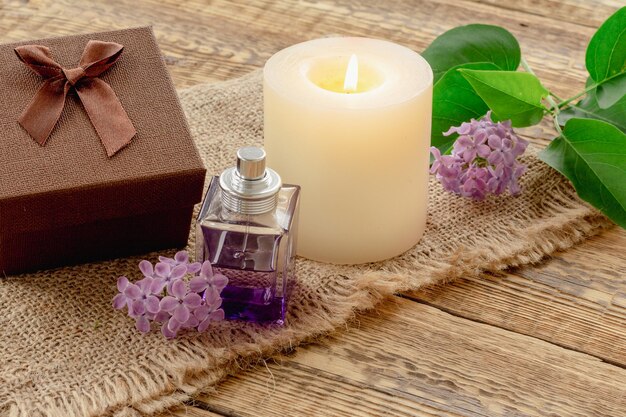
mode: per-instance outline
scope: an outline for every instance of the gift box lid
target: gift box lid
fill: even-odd
[[[200,201],[205,170],[189,131],[185,117],[151,28],[142,27],[123,30],[46,39],[0,45],[0,244],[3,234],[45,229],[159,211],[174,207],[188,207]],[[48,47],[54,60],[63,68],[76,68],[86,45],[91,40],[119,43],[124,48],[116,63],[98,77],[111,87],[136,130],[132,141],[110,158],[77,94],[71,88],[60,116],[44,146],[39,145],[17,121],[44,82],[43,78],[28,68],[17,56],[14,49],[20,45],[35,44]]]

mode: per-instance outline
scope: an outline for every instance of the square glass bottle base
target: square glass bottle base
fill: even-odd
[[[229,285],[223,290],[221,295],[223,299],[222,307],[225,312],[226,319],[235,320],[241,320],[262,323],[275,323],[280,325],[284,325],[286,307],[284,298],[268,295],[270,288],[259,288],[241,287]],[[266,303],[259,303],[258,299],[267,299]]]
[[[226,319],[250,321],[251,322],[284,324],[286,309],[286,304],[284,298],[275,294],[275,289],[271,282],[275,276],[275,272],[262,272],[234,269],[214,266],[214,272],[228,276],[231,283],[224,288],[221,294],[223,300],[222,305]],[[236,284],[242,283],[242,276],[245,277],[245,286]]]
[[[214,272],[226,276],[230,281],[221,293],[222,305],[226,319],[250,321],[251,322],[284,324],[286,311],[285,286],[280,277],[280,273],[276,271],[274,258],[282,240],[283,235],[264,235],[218,230],[204,227],[200,228],[205,238],[204,243],[207,250],[204,254],[204,259],[209,258],[208,253],[213,253],[217,255],[212,259]]]

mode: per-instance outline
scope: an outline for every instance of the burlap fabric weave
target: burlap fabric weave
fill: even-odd
[[[180,403],[199,391],[210,387],[245,364],[343,328],[356,312],[369,309],[391,294],[453,279],[538,261],[554,251],[567,248],[611,224],[597,212],[579,200],[566,180],[538,160],[532,147],[524,160],[530,167],[522,182],[525,192],[517,198],[505,196],[474,203],[445,192],[431,179],[428,226],[422,241],[410,251],[390,261],[358,266],[334,266],[298,259],[297,281],[289,309],[288,326],[281,328],[238,322],[218,322],[205,334],[189,333],[173,341],[166,341],[156,329],[149,335],[138,334],[128,316],[111,308],[117,277],[122,274],[139,279],[137,267],[140,257],[89,264],[0,279],[0,415],[31,417],[46,416],[62,417],[111,415],[122,416],[149,415]],[[219,84],[197,86],[180,92],[192,132],[211,176],[232,164],[237,147],[262,143],[262,97],[260,72],[256,72],[243,78]],[[157,254],[147,254],[145,258],[155,261]]]

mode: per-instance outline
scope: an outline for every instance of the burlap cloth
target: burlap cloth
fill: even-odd
[[[569,183],[535,157],[536,151],[532,147],[524,158],[530,169],[521,181],[525,192],[517,198],[505,196],[474,203],[445,192],[431,179],[429,217],[426,233],[419,245],[403,255],[385,262],[358,266],[334,266],[298,259],[297,281],[289,309],[289,325],[283,328],[267,327],[239,322],[215,323],[206,334],[191,333],[169,342],[156,330],[146,336],[136,332],[133,321],[123,313],[112,309],[111,301],[116,292],[116,278],[122,274],[138,279],[138,257],[83,265],[0,279],[0,415],[31,417],[44,416],[149,415],[187,400],[197,391],[207,389],[228,375],[261,358],[343,328],[357,312],[372,308],[385,297],[399,291],[418,289],[423,286],[537,261],[557,250],[565,249],[610,225],[609,221],[577,198]],[[237,147],[262,143],[262,94],[260,71],[243,78],[219,84],[197,86],[180,92],[193,134],[211,176],[232,164]],[[144,256],[154,262],[156,253]]]

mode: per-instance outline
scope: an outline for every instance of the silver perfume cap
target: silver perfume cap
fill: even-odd
[[[278,193],[282,186],[281,177],[273,170],[266,167],[266,152],[260,147],[245,147],[238,150],[236,167],[227,168],[220,176],[219,184],[222,190],[222,203],[229,210],[243,214],[262,214],[273,210],[277,206]]]

